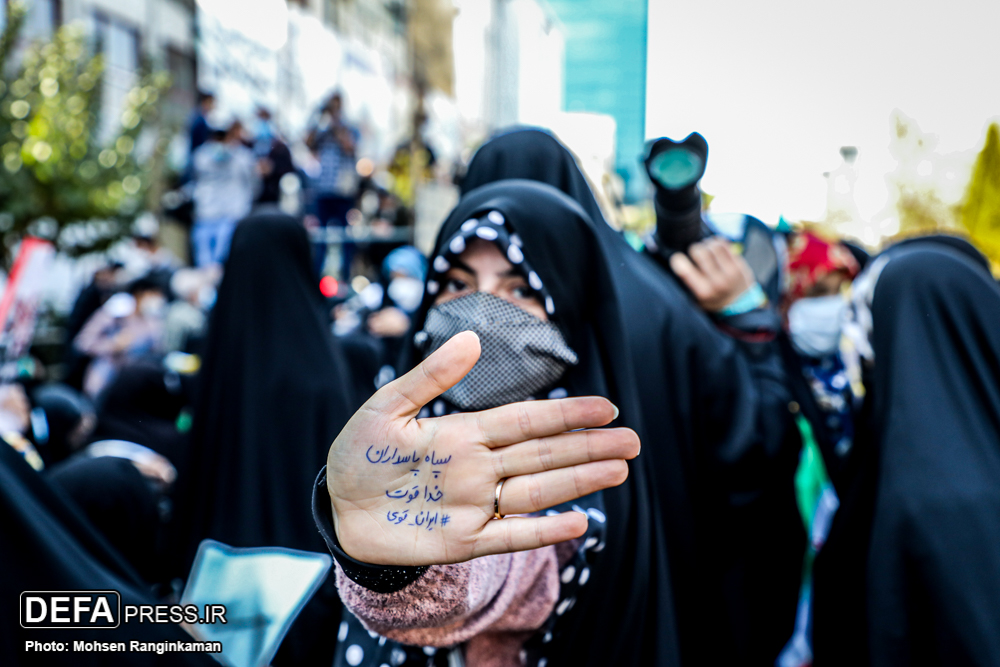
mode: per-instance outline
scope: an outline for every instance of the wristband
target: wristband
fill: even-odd
[[[365,563],[350,557],[342,548],[337,539],[332,520],[332,508],[327,486],[325,466],[317,478],[313,491],[313,514],[318,528],[331,553],[347,577],[357,584],[371,591],[385,594],[401,590],[420,577],[429,568],[425,566],[389,566]]]
[[[737,299],[720,310],[717,314],[724,317],[729,317],[746,313],[762,307],[768,303],[767,297],[759,283],[754,282],[754,284],[742,293]]]

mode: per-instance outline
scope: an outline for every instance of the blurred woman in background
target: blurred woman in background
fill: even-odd
[[[113,378],[118,369],[128,362],[148,356],[155,356],[162,353],[166,296],[158,284],[147,278],[140,278],[130,284],[128,290],[114,295],[90,318],[74,341],[75,347],[84,354],[91,356],[93,360],[87,370],[84,385],[84,392],[92,398],[96,397]]]
[[[874,259],[854,284],[852,339],[863,360],[866,394],[843,473],[833,478],[841,502],[827,540],[815,563],[815,665],[866,665],[888,667],[1000,664],[1000,326],[1000,290],[981,255],[969,244],[955,238],[933,237],[898,243]]]
[[[32,392],[32,422],[36,443],[46,465],[53,465],[65,459],[85,444],[97,424],[97,417],[93,403],[85,396],[68,385],[52,383],[40,386]]]
[[[183,553],[182,560],[189,567],[200,542],[208,537],[236,547],[277,546],[320,552],[325,548],[311,518],[309,489],[332,441],[355,407],[348,367],[331,330],[325,303],[310,267],[310,248],[305,228],[299,221],[284,215],[258,215],[241,221],[233,236],[232,247],[209,324],[191,434],[191,447],[177,503],[177,540]],[[340,607],[331,579],[298,617],[275,660],[275,664],[332,664],[332,649],[322,630],[339,621]]]
[[[120,593],[122,605],[151,605],[161,602],[149,594],[148,583],[96,530],[60,489],[30,467],[18,453],[6,445],[0,445],[0,510],[5,518],[0,524],[0,567],[5,575],[0,578],[0,594],[6,599],[15,599],[27,590],[112,590]],[[82,641],[189,642],[192,637],[173,624],[121,624],[116,628],[74,629],[74,637]],[[26,643],[48,634],[46,630],[28,629],[13,623],[0,634],[0,652],[6,665],[60,664],[51,654],[39,654],[25,651]],[[207,667],[218,663],[206,655],[172,652],[165,656],[151,653],[131,653],[123,663],[136,667],[163,664]],[[109,664],[108,657],[100,653],[81,653],[72,657],[72,664],[88,666]]]
[[[780,342],[793,402],[790,409],[800,443],[800,458],[795,480],[796,498],[809,541],[805,556],[803,580],[795,631],[778,662],[778,667],[797,667],[812,664],[812,564],[824,543],[839,502],[831,477],[840,475],[854,443],[855,415],[860,399],[856,392],[859,378],[852,379],[841,352],[843,332],[847,319],[849,287],[859,270],[859,262],[845,245],[811,231],[803,230],[789,234],[784,294],[780,307],[785,327]]]

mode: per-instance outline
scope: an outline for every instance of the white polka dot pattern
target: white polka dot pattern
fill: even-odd
[[[350,646],[347,650],[344,658],[351,667],[356,667],[361,664],[364,658],[364,651],[360,646],[355,644]]]
[[[497,239],[499,235],[496,229],[486,226],[481,226],[476,229],[475,234],[480,238],[484,240],[492,241]]]
[[[556,614],[560,616],[564,615],[572,606],[576,599],[571,598],[567,598],[560,602],[556,609]]]
[[[461,655],[463,650],[461,646],[450,648],[439,648],[431,646],[408,646],[396,643],[377,633],[366,629],[357,618],[345,610],[344,619],[338,630],[336,651],[332,667],[441,667],[454,664],[454,651]],[[537,662],[532,662],[532,667],[537,667]]]

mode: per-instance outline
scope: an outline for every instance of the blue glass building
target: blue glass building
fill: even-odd
[[[626,199],[632,201],[646,196],[648,181],[639,160],[645,140],[645,109],[647,38],[647,0],[547,0],[565,29],[565,81],[564,102],[566,110],[608,114],[614,117],[617,125],[616,170],[626,183]]]

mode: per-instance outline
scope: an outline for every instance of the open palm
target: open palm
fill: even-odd
[[[334,524],[341,546],[350,556],[370,564],[425,565],[458,562],[489,554],[538,548],[581,536],[586,530],[587,516],[574,512],[548,517],[511,517],[501,521],[494,518],[494,496],[498,481],[504,478],[499,509],[502,514],[530,514],[624,482],[628,474],[626,460],[639,453],[638,436],[627,428],[580,430],[606,425],[616,417],[617,409],[605,398],[589,397],[517,403],[485,411],[416,420],[419,409],[458,382],[480,357],[479,339],[469,331],[456,336],[408,374],[380,389],[351,419],[331,447],[328,459],[327,482],[333,505]]]

